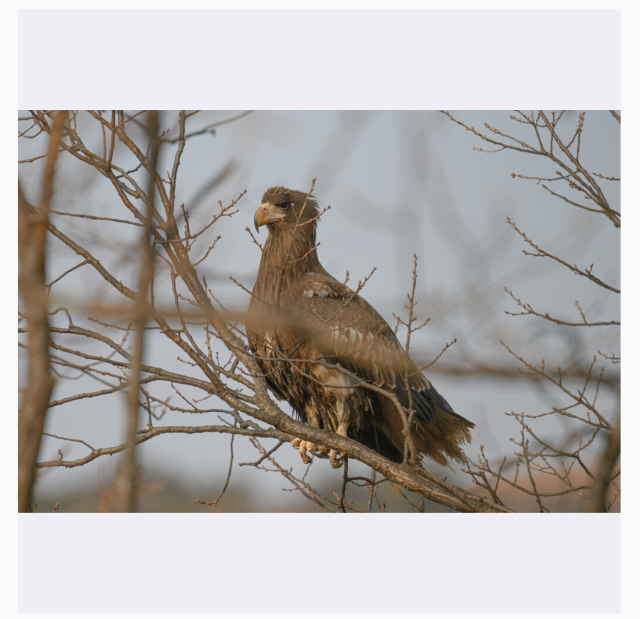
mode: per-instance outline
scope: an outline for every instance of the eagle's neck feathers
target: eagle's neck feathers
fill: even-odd
[[[327,273],[318,260],[316,247],[316,229],[315,222],[292,229],[290,228],[269,231],[269,235],[264,247],[255,287],[254,293],[259,299],[271,304],[278,303],[278,285],[284,266],[284,278],[280,287],[280,295],[286,296],[286,292],[309,272]]]

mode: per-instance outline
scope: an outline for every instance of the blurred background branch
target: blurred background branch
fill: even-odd
[[[49,345],[48,296],[46,288],[47,232],[50,205],[54,189],[54,178],[61,139],[67,114],[62,110],[54,115],[43,179],[39,209],[35,209],[26,201],[19,183],[18,190],[19,285],[24,305],[24,314],[20,315],[19,320],[25,319],[29,324],[29,334],[27,347],[29,360],[28,383],[25,387],[18,425],[18,511],[23,512],[31,511],[31,496],[37,458],[49,400],[54,383],[50,369]]]
[[[144,217],[144,232],[140,247],[139,281],[133,328],[134,338],[133,355],[131,361],[129,382],[128,387],[127,444],[121,469],[122,487],[121,505],[124,512],[131,512],[135,510],[136,486],[135,447],[136,447],[139,422],[139,395],[145,345],[145,327],[149,317],[149,291],[152,281],[154,266],[154,251],[151,245],[151,234],[155,218],[155,189],[160,141],[158,136],[159,118],[159,111],[151,111],[147,114],[149,147],[150,155],[148,165],[147,201]]]

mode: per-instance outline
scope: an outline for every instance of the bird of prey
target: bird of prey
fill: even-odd
[[[403,462],[406,431],[410,413],[415,462],[426,456],[445,466],[448,458],[459,460],[465,458],[460,445],[471,440],[470,430],[474,424],[456,413],[409,357],[389,325],[369,303],[325,270],[317,257],[316,232],[319,216],[318,203],[312,195],[282,187],[272,187],[265,192],[254,219],[256,229],[266,225],[269,231],[248,310],[247,333],[251,349],[271,389],[278,399],[285,399],[303,422],[354,439],[394,462]],[[336,450],[319,449],[311,442],[296,439],[293,443],[305,463],[311,460],[308,452],[327,452],[332,466],[338,469],[343,463]]]

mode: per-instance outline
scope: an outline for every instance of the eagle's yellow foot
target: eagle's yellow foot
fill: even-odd
[[[329,450],[329,457],[331,466],[336,469],[341,467],[343,463],[344,459],[344,453],[339,453],[334,449]],[[341,436],[346,437],[347,435],[347,424],[343,422],[337,427],[336,433]]]
[[[338,452],[333,449],[329,451],[329,455],[330,463],[333,468],[337,469],[341,467],[343,463],[343,457],[339,458]]]
[[[301,458],[304,464],[308,464],[312,461],[312,457],[307,454],[307,451],[316,451],[317,447],[315,443],[297,438],[295,438],[291,443],[293,447],[298,448]]]

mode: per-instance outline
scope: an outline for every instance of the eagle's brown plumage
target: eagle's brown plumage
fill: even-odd
[[[457,414],[406,355],[389,325],[365,300],[330,275],[319,262],[316,249],[316,229],[319,211],[316,200],[302,192],[273,186],[264,195],[255,217],[256,228],[268,224],[269,231],[250,303],[247,333],[258,362],[275,394],[285,399],[305,423],[351,437],[395,462],[403,461],[404,447],[403,421],[393,401],[385,395],[359,385],[359,380],[395,394],[402,405],[409,408],[409,390],[415,414],[412,431],[416,451],[446,465],[447,457],[458,460],[464,457],[460,445],[471,440],[470,429],[475,425]],[[316,446],[303,441],[299,448],[304,461],[308,461],[306,450]],[[341,466],[334,451],[330,455],[332,466]],[[332,367],[338,365],[354,376]]]

